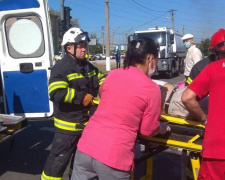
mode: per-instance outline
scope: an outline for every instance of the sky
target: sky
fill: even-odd
[[[182,34],[184,29],[184,34],[188,33],[193,34],[195,43],[198,43],[207,38],[211,38],[212,35],[221,28],[225,28],[225,13],[224,9],[225,5],[225,0],[108,0],[109,4],[109,19],[110,41],[118,44],[122,44],[126,42],[126,37],[138,30],[147,30],[148,28],[161,27],[172,27],[172,18],[171,9],[174,13],[174,24],[175,30]],[[73,19],[79,19],[80,27],[85,31],[89,32],[89,34],[96,34],[100,44],[102,41],[102,26],[104,26],[104,39],[106,36],[105,0],[64,0],[64,6],[69,6],[71,9],[71,15]],[[48,0],[49,7],[57,11],[60,11],[60,4],[61,0]]]

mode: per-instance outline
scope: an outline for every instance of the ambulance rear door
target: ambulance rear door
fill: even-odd
[[[53,57],[54,57],[50,22],[50,18],[48,12],[48,8],[47,1],[43,0],[0,0],[0,43],[1,41],[0,50],[2,89],[5,111],[8,114],[21,115],[27,117],[50,117],[53,113],[53,104],[49,101],[48,88],[48,80],[50,75],[50,71],[53,64]]]

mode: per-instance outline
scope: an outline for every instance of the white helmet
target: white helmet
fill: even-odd
[[[88,33],[83,31],[82,29],[73,27],[74,28],[71,28],[63,35],[63,39],[61,45],[63,46],[67,44],[68,43],[74,43],[84,41],[89,42],[90,40],[88,36]]]
[[[190,39],[194,37],[192,34],[185,34],[181,39],[183,40]]]

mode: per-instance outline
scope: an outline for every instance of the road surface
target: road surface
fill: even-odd
[[[41,119],[29,119],[28,124],[28,128],[24,131],[20,133],[15,137],[12,150],[10,153],[10,142],[9,140],[0,144],[0,180],[40,180],[40,178],[45,162],[50,150],[54,132],[53,119],[39,118]],[[180,180],[181,166],[181,152],[176,149],[170,149],[159,154],[154,157],[153,176],[153,180]],[[172,79],[162,79],[175,84],[179,81],[183,80],[183,74],[182,76],[176,77]],[[141,176],[144,170],[144,169],[141,165],[137,169],[136,176]],[[68,180],[68,173],[69,169],[67,168],[66,172],[64,173],[63,180]]]

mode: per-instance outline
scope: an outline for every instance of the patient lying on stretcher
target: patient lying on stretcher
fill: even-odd
[[[196,118],[189,113],[183,104],[181,100],[181,97],[183,93],[186,89],[187,87],[182,88],[178,88],[171,84],[164,81],[157,80],[153,80],[154,82],[160,86],[162,102],[162,114],[178,117],[183,118],[189,120],[197,120]],[[208,96],[199,101],[201,107],[207,115],[208,109]]]

